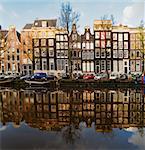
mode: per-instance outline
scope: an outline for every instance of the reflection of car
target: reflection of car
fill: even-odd
[[[49,80],[53,80],[57,78],[58,77],[56,77],[53,75],[48,75],[47,78]]]
[[[31,78],[31,76],[30,75],[26,75],[21,77],[20,76],[20,80],[27,80]]]
[[[86,74],[88,75],[84,75],[83,78],[84,79],[94,79],[95,76],[92,74]]]
[[[33,79],[47,79],[48,77],[49,76],[45,73],[36,73],[30,78]]]
[[[127,74],[121,74],[119,79],[121,80],[125,80],[128,79],[128,78]]]
[[[0,75],[0,79],[4,79],[5,76],[1,71]]]
[[[62,79],[69,79],[70,78],[68,74],[63,74],[62,77]]]

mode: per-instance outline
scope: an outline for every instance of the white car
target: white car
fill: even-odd
[[[94,77],[95,80],[100,80],[102,77],[102,75],[100,74],[96,74]]]
[[[112,73],[111,73],[109,77],[110,80],[113,80],[118,79],[118,74]]]

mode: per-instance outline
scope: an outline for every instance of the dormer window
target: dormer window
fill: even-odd
[[[46,21],[42,21],[42,27],[47,27],[47,22]]]
[[[35,26],[39,25],[38,24],[38,22],[35,22]]]

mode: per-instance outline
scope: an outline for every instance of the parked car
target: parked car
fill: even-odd
[[[63,74],[62,77],[62,79],[70,79],[70,76],[67,74]]]
[[[43,73],[39,72],[41,73],[36,73],[30,78],[33,79],[47,79],[48,77],[48,75],[47,74],[42,72]]]
[[[102,75],[98,73],[97,73],[94,78],[96,80],[100,80],[102,77]]]
[[[48,80],[52,80],[57,79],[57,77],[53,75],[48,75],[47,78]]]
[[[108,74],[106,73],[101,73],[101,80],[107,80],[108,78]]]
[[[111,73],[109,76],[110,81],[111,80],[115,80],[118,79],[118,74],[114,73]]]
[[[31,79],[31,75],[23,75],[25,76],[21,76],[20,79],[21,80],[26,80]]]
[[[92,74],[86,74],[88,75],[84,75],[83,78],[84,79],[88,80],[89,79],[94,79],[95,76]]]

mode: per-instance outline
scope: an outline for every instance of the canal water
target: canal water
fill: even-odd
[[[50,149],[54,150],[61,149],[66,150],[70,149],[75,150],[75,149],[82,150],[110,150],[114,149],[141,150],[145,149],[145,96],[144,89],[98,89],[90,90],[86,89],[80,90],[62,90],[50,91],[46,89],[39,89],[35,90],[33,89],[25,90],[3,89],[0,92],[0,150],[19,150],[23,149],[34,150],[45,150]]]

